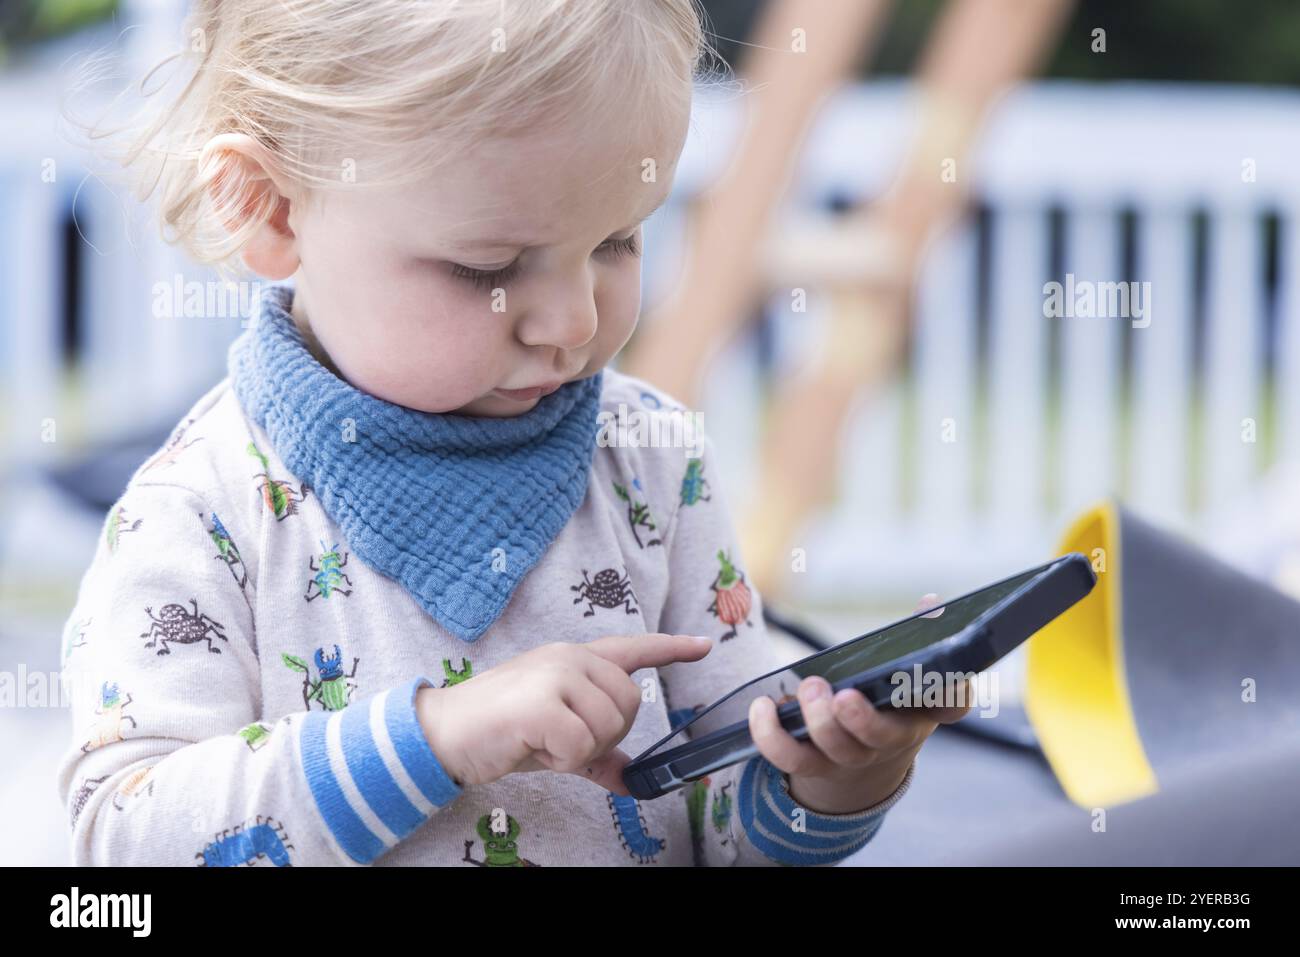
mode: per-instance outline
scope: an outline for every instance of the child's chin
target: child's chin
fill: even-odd
[[[498,418],[516,416],[532,409],[537,403],[538,399],[520,400],[514,400],[495,395],[489,395],[476,400],[455,410],[451,414]]]

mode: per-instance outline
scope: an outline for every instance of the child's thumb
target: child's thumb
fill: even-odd
[[[603,788],[622,796],[631,796],[623,782],[622,770],[632,759],[620,749],[615,748],[573,773],[589,779]]]
[[[918,601],[915,611],[919,612],[937,608],[938,609],[921,616],[925,618],[939,618],[943,613],[944,609],[940,604],[938,593],[927,593]]]

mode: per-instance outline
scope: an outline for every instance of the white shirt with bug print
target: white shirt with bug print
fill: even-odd
[[[398,584],[361,563],[304,482],[287,471],[263,431],[246,418],[226,378],[195,403],[160,450],[139,468],[111,510],[64,630],[64,675],[75,727],[56,782],[70,819],[73,860],[86,865],[629,865],[834,864],[868,842],[911,778],[880,805],[853,815],[795,814],[784,775],[758,757],[648,802],[619,796],[577,776],[542,771],[512,774],[490,784],[460,788],[446,776],[419,729],[412,702],[418,687],[465,681],[541,643],[654,632],[710,635],[715,646],[703,660],[632,673],[645,692],[635,724],[619,746],[633,757],[669,734],[672,726],[746,681],[787,664],[765,632],[759,594],[748,581],[709,438],[699,435],[694,460],[680,444],[648,446],[628,432],[615,444],[597,443],[586,498],[491,628],[472,644],[446,633]],[[606,368],[601,406],[611,421],[655,418],[669,436],[682,406],[643,381]]]

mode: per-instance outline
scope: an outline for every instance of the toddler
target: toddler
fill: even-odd
[[[74,735],[57,780],[70,816],[74,862],[99,865],[831,865],[867,844],[909,784],[915,754],[935,725],[965,712],[877,713],[860,695],[809,677],[797,689],[812,740],[799,742],[778,725],[771,697],[756,699],[748,720],[761,755],[649,802],[628,796],[621,768],[706,705],[751,678],[789,663],[771,647],[737,541],[709,436],[674,445],[634,442],[601,424],[635,413],[667,436],[687,410],[654,386],[608,367],[634,329],[640,302],[641,223],[667,198],[688,125],[692,85],[705,43],[692,0],[223,0],[194,3],[185,31],[194,78],[144,131],[127,160],[148,168],[171,239],[225,274],[232,257],[264,281],[255,319],[228,350],[228,375],[200,398],[113,504],[64,631],[64,676],[74,693]]]

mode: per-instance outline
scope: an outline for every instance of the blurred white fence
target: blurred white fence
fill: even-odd
[[[155,219],[119,185],[100,178],[112,168],[106,159],[88,156],[60,115],[73,60],[111,43],[125,59],[114,64],[114,74],[135,80],[178,44],[183,0],[126,0],[123,17],[46,46],[37,56],[0,73],[0,111],[7,135],[0,142],[0,338],[0,453],[16,466],[47,462],[78,442],[129,435],[172,418],[224,373],[224,347],[239,330],[240,319],[155,318],[155,285],[215,279],[159,239]],[[101,95],[79,95],[71,103],[79,114],[90,117],[107,102]],[[48,441],[51,422],[58,441]]]
[[[1113,493],[1146,515],[1196,536],[1206,532],[1205,518],[1244,494],[1272,463],[1300,460],[1300,249],[1293,212],[1300,209],[1300,94],[1245,87],[1049,84],[1027,86],[1001,102],[964,171],[982,212],[936,242],[919,274],[909,366],[874,399],[865,398],[844,431],[840,497],[791,544],[806,551],[807,574],[790,578],[807,598],[851,602],[865,591],[962,588],[1046,558],[1071,520],[1089,505]],[[872,197],[887,187],[903,155],[916,114],[910,87],[880,84],[846,90],[831,102],[815,125],[792,190],[797,204]],[[793,314],[788,290],[775,292],[762,320],[773,348],[765,369],[753,335],[730,346],[700,404],[727,460],[727,478],[742,496],[755,466],[758,390],[825,330],[825,307]],[[1141,320],[1044,317],[1044,284],[1072,273],[1078,280],[1150,282],[1149,316]],[[691,194],[717,174],[735,136],[743,102],[729,94],[703,97],[680,177],[680,194]]]
[[[1291,217],[1300,196],[1300,95],[1254,89],[1050,84],[1027,87],[1002,103],[964,171],[986,213],[942,238],[921,271],[909,372],[859,409],[845,430],[840,500],[795,543],[807,551],[809,596],[850,600],[864,587],[944,591],[1046,556],[1072,515],[1107,493],[1118,493],[1146,514],[1193,531],[1203,510],[1238,493],[1273,460],[1300,460],[1300,251]],[[12,464],[49,460],[39,429],[47,418],[73,423],[73,436],[101,438],[172,418],[224,373],[225,346],[240,329],[237,319],[156,319],[151,312],[154,284],[211,279],[160,243],[147,215],[85,173],[84,158],[56,134],[57,99],[48,77],[0,76],[0,106],[11,134],[0,147],[0,395],[6,457]],[[872,196],[884,188],[903,155],[914,116],[912,91],[899,83],[844,90],[817,120],[791,196],[793,204]],[[825,330],[824,309],[811,289],[808,313],[791,314],[788,295],[775,295],[764,319],[775,363],[764,368],[752,335],[728,347],[701,405],[726,465],[725,480],[739,502],[753,469],[760,391],[771,367],[779,371]],[[647,302],[661,294],[679,262],[683,201],[717,174],[738,128],[743,99],[703,90],[672,203],[650,223],[646,265]],[[1120,319],[1044,319],[1044,283],[1068,273],[1085,280],[1152,282],[1151,323],[1144,329]],[[152,59],[165,32],[136,38]],[[77,329],[71,366],[63,355],[67,329]],[[1243,441],[1252,421],[1259,441]],[[946,419],[957,440],[943,441]]]

